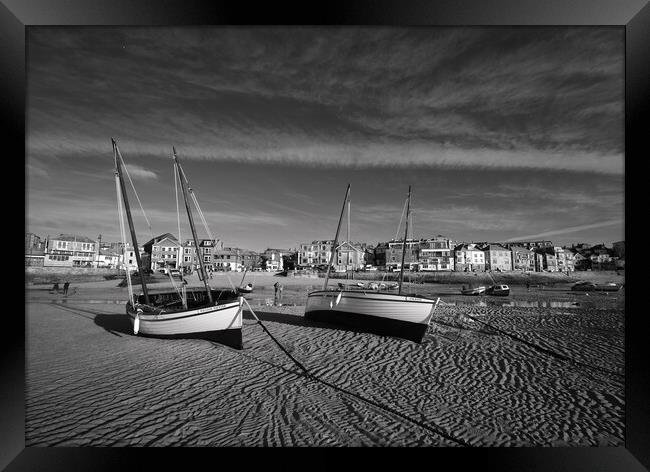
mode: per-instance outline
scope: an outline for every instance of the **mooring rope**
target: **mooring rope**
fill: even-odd
[[[280,348],[303,372],[307,379],[313,380],[329,387],[339,392],[356,398],[375,407],[388,412],[414,424],[422,428],[445,438],[462,446],[471,447],[471,445],[462,439],[455,437],[438,427],[429,425],[408,416],[387,405],[382,404],[351,391],[345,389],[329,382],[311,373],[308,369],[292,356],[272,334],[268,330],[257,316],[246,299],[242,297],[248,308],[251,313],[263,329]]]

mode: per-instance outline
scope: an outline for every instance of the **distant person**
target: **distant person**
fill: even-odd
[[[58,292],[60,288],[59,287],[59,283],[57,282],[56,284],[55,282],[52,288],[52,289],[55,293],[59,293]]]
[[[70,283],[67,281],[66,281],[63,286],[63,294],[66,295],[68,294],[68,290]]]
[[[527,291],[530,291],[530,281],[527,281],[526,284]]]
[[[274,285],[274,304],[277,305],[281,303],[282,297],[283,285],[278,282],[277,281]]]

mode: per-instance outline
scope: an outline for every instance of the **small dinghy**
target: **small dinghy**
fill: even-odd
[[[241,286],[237,288],[237,290],[240,294],[247,293],[251,293],[253,290],[253,284],[251,283],[249,283],[244,286]]]

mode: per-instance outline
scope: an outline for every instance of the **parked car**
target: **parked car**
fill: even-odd
[[[571,287],[572,292],[573,291],[592,291],[596,290],[596,284],[593,283],[588,281],[581,281],[576,283]]]

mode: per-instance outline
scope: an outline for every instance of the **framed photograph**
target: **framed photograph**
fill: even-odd
[[[230,2],[3,1],[0,11],[3,128],[15,154],[24,155],[25,293],[23,316],[11,316],[3,354],[1,466],[9,470],[115,469],[166,457],[241,460],[240,447],[257,447],[262,455],[292,448],[345,448],[366,457],[379,447],[399,448],[398,456],[439,457],[461,467],[489,464],[500,470],[646,470],[650,467],[646,319],[630,304],[640,298],[639,257],[632,250],[634,183],[647,154],[650,6],[643,0],[540,2],[364,1],[336,2],[309,9],[277,4],[248,11]]]

